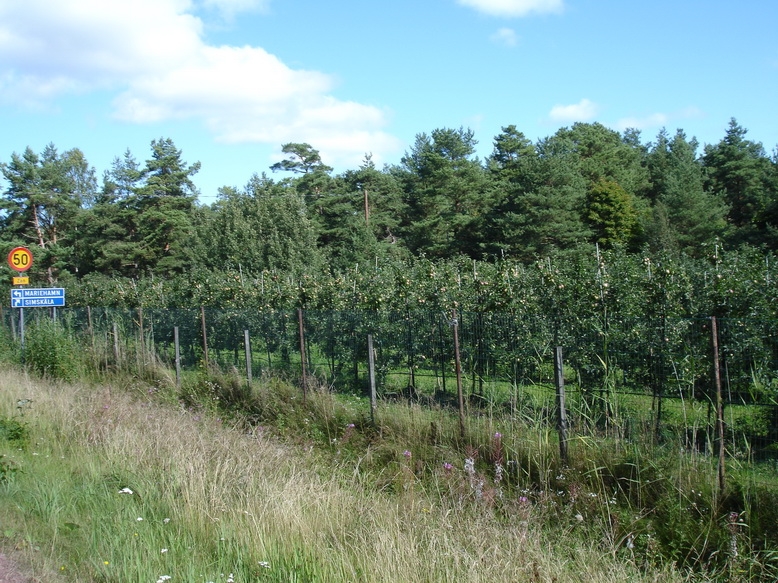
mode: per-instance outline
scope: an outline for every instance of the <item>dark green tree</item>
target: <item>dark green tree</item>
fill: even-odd
[[[483,239],[482,232],[485,215],[491,205],[490,196],[490,183],[485,170],[478,159],[474,157],[476,142],[472,130],[436,129],[430,135],[422,134],[417,135],[413,148],[403,156],[400,166],[392,171],[403,186],[406,213],[401,228],[401,235],[411,251],[417,254],[425,254],[431,257],[449,257],[459,254],[464,254],[477,257],[483,253]]]
[[[0,164],[0,168],[9,185],[0,202],[0,236],[4,240],[37,247],[35,269],[43,270],[49,283],[54,283],[61,271],[77,269],[72,260],[79,240],[77,229],[79,216],[85,207],[94,201],[96,184],[94,172],[79,149],[73,149],[59,154],[53,144],[49,144],[40,156],[28,147],[23,155],[13,154],[10,162]]]
[[[298,176],[293,181],[298,191],[304,196],[307,203],[312,210],[320,211],[318,204],[319,199],[331,188],[331,179],[330,174],[333,168],[323,163],[319,151],[306,143],[287,143],[282,146],[282,152],[289,156],[280,162],[271,165],[270,169],[274,172],[281,171],[290,172]]]
[[[170,138],[151,141],[152,154],[143,171],[144,182],[127,201],[136,212],[135,239],[137,246],[137,267],[140,272],[150,271],[159,275],[180,272],[191,266],[193,258],[191,250],[195,247],[194,230],[192,220],[198,191],[190,178],[200,170],[200,162],[188,166],[181,158],[181,153]]]
[[[529,262],[573,248],[586,242],[592,234],[583,219],[586,199],[587,182],[577,170],[578,159],[574,152],[566,150],[557,151],[549,140],[544,140],[535,147],[513,126],[508,126],[495,140],[495,149],[488,163],[492,175],[497,177],[495,204],[490,212],[488,224],[489,238],[499,249],[500,257],[504,254]]]
[[[317,271],[322,263],[316,243],[316,232],[310,220],[302,197],[292,188],[275,182],[264,174],[260,176],[254,174],[242,191],[232,188],[220,188],[219,200],[209,208],[201,209],[198,214],[197,225],[198,240],[203,244],[200,253],[204,265],[214,270],[225,269],[238,270],[250,274],[276,270],[294,273]]]
[[[657,137],[656,142],[648,155],[648,166],[652,184],[650,197],[653,202],[653,217],[647,228],[649,243],[654,250],[682,251],[691,255],[698,255],[716,239],[726,237],[726,206],[720,197],[705,190],[703,167],[696,153],[697,141],[687,139],[683,131],[679,130],[671,140],[663,129]]]
[[[403,253],[396,234],[403,214],[402,191],[394,176],[387,172],[381,172],[376,168],[371,156],[367,155],[359,169],[346,171],[334,181],[332,193],[321,199],[319,243],[326,254],[331,268],[337,271],[359,264],[373,263],[378,259]]]
[[[136,193],[142,184],[143,170],[128,149],[122,158],[114,158],[110,169],[104,173],[102,189],[96,197],[95,203],[81,214],[78,226],[80,237],[77,256],[77,264],[81,275],[98,272],[108,275],[129,274],[137,271],[139,251],[137,241],[137,212],[133,202]]]
[[[716,144],[707,146],[703,156],[703,162],[707,172],[706,189],[723,197],[729,208],[728,220],[735,228],[732,234],[734,241],[760,245],[767,226],[769,205],[774,198],[772,174],[773,168],[770,160],[766,155],[761,143],[750,141],[745,138],[747,131],[732,118],[724,138]]]

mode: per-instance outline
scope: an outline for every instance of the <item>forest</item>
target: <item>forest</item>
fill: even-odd
[[[141,163],[128,149],[100,177],[78,148],[61,152],[52,143],[39,153],[28,148],[0,164],[6,186],[0,195],[0,253],[25,245],[34,253],[29,285],[65,287],[69,310],[30,320],[27,333],[0,303],[0,333],[23,342],[0,342],[0,357],[48,377],[70,380],[90,374],[131,374],[127,386],[145,401],[160,397],[199,424],[201,411],[240,419],[298,444],[317,444],[375,495],[389,493],[402,502],[431,491],[430,504],[411,514],[428,522],[427,507],[460,517],[472,541],[514,541],[516,521],[579,538],[587,548],[644,572],[646,568],[690,570],[664,580],[775,581],[776,457],[778,450],[778,285],[778,151],[770,155],[733,118],[719,142],[703,146],[680,130],[645,141],[637,130],[616,132],[600,124],[574,124],[534,143],[513,125],[502,128],[487,159],[478,159],[474,131],[441,128],[420,135],[397,163],[378,168],[368,153],[358,168],[335,173],[311,143],[284,143],[283,160],[251,176],[244,187],[222,186],[213,205],[200,204],[195,180],[201,164],[188,162],[169,137],[152,141],[149,158]],[[376,423],[362,399],[372,370],[382,399]],[[88,396],[90,406],[68,408],[92,416],[85,423],[103,423],[108,407]],[[529,539],[522,535],[505,564],[517,565]],[[487,518],[512,531],[472,531]],[[561,452],[562,430],[569,420],[571,456]],[[10,276],[0,288],[9,299]],[[322,389],[307,393],[312,378]],[[57,451],[45,460],[67,459]]]
[[[187,162],[171,138],[152,140],[149,158],[142,163],[127,149],[100,177],[79,149],[60,152],[53,143],[39,153],[28,147],[0,164],[6,186],[0,197],[0,252],[23,244],[35,253],[30,285],[59,285],[68,288],[69,305],[137,306],[228,305],[272,308],[449,309],[455,305],[479,311],[543,310],[549,300],[574,310],[610,298],[642,311],[658,309],[644,300],[661,286],[665,312],[680,315],[775,315],[773,294],[769,292],[771,262],[778,245],[778,158],[747,137],[747,131],[732,118],[720,142],[702,147],[679,128],[674,135],[664,130],[647,143],[636,129],[617,132],[597,123],[576,123],[534,143],[512,124],[493,139],[493,151],[484,161],[475,156],[476,139],[473,130],[443,128],[420,134],[398,162],[378,169],[368,153],[359,167],[335,174],[310,143],[283,144],[284,160],[250,177],[245,187],[222,186],[213,205],[199,205],[195,179],[201,164]],[[597,293],[581,293],[594,285]]]

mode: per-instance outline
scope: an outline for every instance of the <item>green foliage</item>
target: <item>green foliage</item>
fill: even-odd
[[[166,278],[198,269],[235,270],[254,277],[261,272],[279,270],[318,277],[385,260],[427,257],[445,261],[459,257],[518,260],[527,266],[542,258],[585,252],[595,241],[604,247],[622,245],[634,254],[646,244],[652,252],[705,257],[712,246],[725,242],[732,250],[747,248],[776,249],[778,238],[778,169],[761,144],[746,140],[746,130],[732,120],[724,138],[697,156],[697,142],[679,130],[671,137],[662,129],[654,143],[642,144],[639,131],[615,132],[598,123],[576,123],[532,144],[515,125],[508,125],[494,138],[494,153],[483,162],[474,156],[477,141],[472,130],[441,128],[420,135],[398,164],[377,169],[368,153],[360,167],[335,176],[310,143],[287,143],[281,149],[287,157],[270,168],[289,174],[279,182],[254,174],[245,188],[221,187],[219,200],[209,207],[197,206],[194,179],[200,163],[188,165],[169,137],[151,141],[151,157],[142,165],[128,151],[114,161],[98,191],[93,170],[77,148],[60,154],[52,144],[40,155],[28,149],[0,165],[9,186],[0,198],[0,239],[7,244],[35,244],[34,278],[48,282],[93,274]]]
[[[29,442],[29,428],[27,423],[15,418],[0,417],[0,441],[4,441],[9,442],[17,446],[23,446]]]
[[[600,179],[592,185],[588,193],[587,208],[587,219],[590,223],[595,234],[595,242],[609,247],[621,245],[627,246],[635,239],[638,222],[636,210],[629,194],[617,183],[610,180]]]
[[[19,470],[18,465],[14,462],[10,460],[5,459],[6,457],[3,453],[0,457],[0,484],[3,484],[12,480],[15,475]]]
[[[64,380],[74,380],[80,378],[85,373],[84,350],[75,339],[59,322],[44,317],[37,319],[26,328],[25,337],[24,357],[26,365],[40,375],[48,378]]]

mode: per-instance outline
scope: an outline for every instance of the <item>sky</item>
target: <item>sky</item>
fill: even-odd
[[[358,168],[368,154],[378,166],[399,164],[418,134],[441,128],[472,128],[482,160],[492,152],[494,137],[511,124],[535,142],[577,122],[599,122],[615,130],[639,128],[644,143],[652,142],[663,127],[672,133],[681,128],[703,146],[721,141],[732,117],[770,154],[778,144],[778,2],[767,0],[233,0],[0,0],[0,162],[29,147],[40,153],[50,142],[61,152],[78,147],[100,176],[128,150],[141,164],[150,157],[152,139],[171,138],[187,163],[201,162],[201,169],[193,178],[202,204],[214,203],[220,186],[243,187],[254,173],[271,172],[269,166],[282,159],[281,146],[288,142],[309,143],[337,173]]]

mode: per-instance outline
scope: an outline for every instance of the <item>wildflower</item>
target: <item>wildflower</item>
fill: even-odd
[[[131,495],[134,493],[130,488],[126,487],[122,489],[117,493],[123,494],[127,494]]]
[[[142,517],[139,517],[135,519],[139,522],[144,520],[143,519]]]
[[[522,504],[528,504],[529,502],[528,498],[525,496],[520,496],[519,498],[519,502]]]
[[[161,575],[157,580],[157,582],[155,583],[163,583],[171,579],[173,577],[166,575]]]
[[[503,468],[502,464],[498,463],[496,464],[495,465],[495,476],[494,480],[497,484],[498,483],[502,480],[504,468]]]
[[[264,568],[265,569],[270,569],[270,566],[269,562],[265,561],[259,561],[258,563],[260,567]]]
[[[500,432],[495,432],[494,437],[495,440],[500,440],[502,436]]]
[[[109,561],[104,561],[104,565],[108,565],[110,564]]]
[[[464,469],[468,474],[472,476],[475,472],[475,468],[474,466],[475,462],[474,458],[470,457],[466,459],[464,465]]]
[[[169,523],[171,519],[170,518],[166,518],[164,519],[163,520],[163,524],[165,524]]]
[[[402,455],[407,459],[409,459],[412,457],[412,453],[408,450],[405,450]]]
[[[161,548],[161,553],[163,554],[168,552],[168,549],[167,548],[163,548],[162,550]]]
[[[444,464],[443,462],[443,467],[446,472],[449,473],[453,470],[453,466],[451,463],[447,462],[445,462]]]
[[[347,429],[353,429],[355,428],[355,424],[351,423],[347,425]]]

